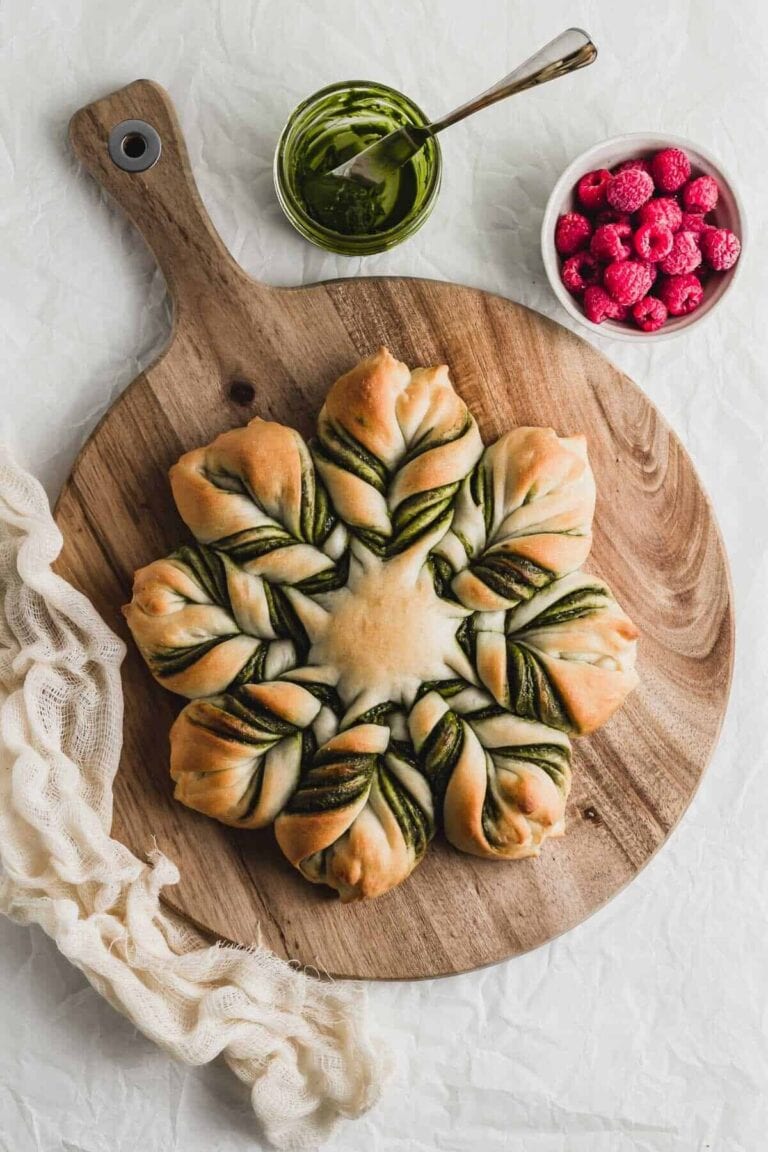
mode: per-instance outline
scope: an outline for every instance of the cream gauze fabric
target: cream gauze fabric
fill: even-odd
[[[104,997],[146,1035],[182,1061],[199,1065],[221,1055],[250,1090],[254,1111],[266,1137],[280,1149],[315,1149],[342,1116],[357,1117],[377,1100],[390,1061],[368,1039],[363,990],[347,984],[342,987],[309,978],[266,950],[211,946],[159,906],[160,889],[179,881],[175,865],[155,849],[145,864],[110,837],[113,779],[118,766],[122,738],[121,643],[105,626],[90,603],[50,569],[62,545],[42,487],[0,453],[0,910],[22,924],[39,924]]]

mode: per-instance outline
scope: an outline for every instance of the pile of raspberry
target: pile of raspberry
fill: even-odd
[[[629,159],[610,171],[606,169],[589,172],[579,180],[574,195],[580,210],[560,215],[555,229],[555,246],[561,257],[561,279],[570,292],[581,300],[587,319],[598,324],[607,319],[626,321],[648,333],[660,329],[670,316],[685,316],[700,306],[704,295],[703,282],[710,274],[730,270],[740,256],[740,240],[732,231],[707,221],[718,204],[719,188],[712,176],[693,174],[688,156],[678,148],[665,148],[648,159]]]

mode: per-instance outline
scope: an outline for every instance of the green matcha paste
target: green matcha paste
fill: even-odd
[[[355,111],[363,113],[351,123],[349,119],[327,122],[308,132],[296,157],[296,185],[303,200],[306,212],[322,227],[343,235],[364,236],[386,231],[397,225],[408,213],[418,198],[423,170],[418,171],[413,161],[409,161],[377,187],[366,187],[353,181],[334,178],[329,175],[331,171],[400,125],[393,120],[389,125],[383,119],[379,110],[376,122],[366,122],[364,109],[358,99]]]

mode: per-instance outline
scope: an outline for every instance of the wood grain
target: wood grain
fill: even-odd
[[[411,366],[446,362],[488,442],[519,423],[551,425],[561,434],[585,432],[598,485],[595,543],[589,567],[607,580],[641,629],[640,688],[602,732],[576,745],[575,778],[565,839],[546,844],[541,859],[502,864],[461,855],[439,840],[410,879],[393,893],[370,903],[343,906],[327,891],[310,885],[283,860],[271,834],[227,829],[174,803],[168,769],[168,728],[181,702],[155,685],[130,642],[123,672],[126,708],[124,752],[115,786],[114,834],[142,858],[154,842],[180,865],[181,883],[165,894],[169,904],[210,933],[245,944],[261,939],[277,953],[334,975],[374,978],[414,978],[460,972],[525,952],[579,923],[632,879],[664,841],[689,803],[715,744],[727,702],[733,651],[733,619],[727,563],[712,512],[687,453],[643,393],[592,347],[557,325],[503,298],[452,284],[396,278],[351,279],[294,289],[273,289],[253,281],[236,265],[211,227],[193,182],[180,130],[166,93],[150,82],[141,81],[75,114],[70,131],[75,152],[138,226],[165,273],[176,314],[167,351],[123,394],[85,446],[58,503],[57,518],[66,540],[58,570],[89,596],[112,628],[129,640],[118,608],[129,598],[133,570],[172,549],[186,534],[172,504],[166,473],[180,453],[257,414],[284,421],[308,435],[332,379],[382,342]],[[162,157],[155,167],[140,175],[121,172],[108,158],[105,141],[112,125],[129,117],[153,123],[163,141]]]

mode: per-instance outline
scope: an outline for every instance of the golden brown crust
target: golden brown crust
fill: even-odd
[[[198,540],[230,555],[239,564],[273,582],[294,584],[331,568],[344,549],[347,533],[335,518],[322,485],[318,484],[315,468],[307,446],[297,432],[282,425],[255,418],[248,426],[222,434],[209,446],[186,453],[170,471],[171,487],[180,514]]]
[[[300,523],[303,473],[311,466],[307,449],[298,433],[287,427],[257,417],[246,426],[223,433],[208,446],[188,452],[169,471],[174,500],[182,518],[197,538],[205,543],[211,543],[251,527],[254,520],[254,505],[267,516],[284,525],[297,538],[301,538]]]
[[[493,859],[515,859],[538,854],[544,839],[562,834],[566,801],[570,785],[570,747],[567,737],[545,725],[506,714],[488,717],[489,698],[470,688],[445,702],[436,691],[426,694],[415,706],[408,720],[413,743],[425,761],[427,776],[447,780],[441,809],[446,837],[459,850]]]
[[[318,426],[321,439],[324,431],[329,426],[342,429],[374,456],[392,469],[405,451],[405,440],[396,417],[397,402],[409,385],[411,374],[407,366],[393,357],[384,346],[373,355],[360,361],[355,367],[336,381],[329,391],[319,417]]]
[[[417,520],[414,502],[422,498],[426,522],[420,526],[419,535],[448,526],[441,521],[448,508],[437,508],[430,517],[430,495],[436,490],[446,489],[446,500],[450,500],[457,485],[469,474],[483,449],[477,425],[451,384],[446,365],[411,372],[383,347],[332,386],[318,420],[319,446],[316,455],[317,467],[327,486],[337,512],[351,527],[375,532],[393,544],[401,529],[397,511],[407,503],[411,525]]]
[[[187,806],[228,824],[241,827],[258,828],[271,823],[284,806],[298,784],[302,753],[302,732],[320,715],[321,703],[300,685],[281,682],[246,686],[236,693],[193,702],[183,709],[171,729],[171,775],[176,784],[175,797]]]
[[[639,684],[639,678],[634,668],[623,671],[603,668],[585,663],[554,659],[543,655],[542,660],[554,683],[572,721],[574,732],[579,735],[588,735],[607,722],[613,714],[624,702],[629,693]]]
[[[635,670],[638,631],[602,581],[588,573],[576,572],[555,581],[530,601],[509,613],[477,617],[477,670],[483,683],[502,706],[556,724],[552,705],[563,714],[561,726],[578,735],[588,734],[606,722],[639,681]],[[520,662],[525,663],[530,691],[523,697]]]
[[[594,480],[587,459],[584,437],[559,438],[552,429],[524,427],[512,430],[485,451],[474,477],[465,483],[457,500],[451,530],[436,550],[454,566],[464,553],[470,565],[457,573],[451,587],[462,604],[477,611],[493,611],[513,607],[555,579],[577,568],[585,560],[591,545],[591,526],[595,500]]]
[[[289,811],[281,814],[275,824],[276,836],[283,852],[297,868],[303,859],[325,849],[343,834],[367,802],[369,782],[349,804],[323,810]],[[373,758],[386,750],[389,740],[389,730],[382,726],[367,724],[360,725],[340,733],[327,742],[323,750],[326,758],[356,755]]]
[[[336,735],[319,750],[315,763],[304,776],[294,799],[275,821],[276,838],[285,855],[310,881],[335,887],[344,902],[383,894],[406,878],[421,859],[433,829],[432,806],[418,770],[398,760],[397,754],[388,750],[390,730],[382,725],[360,724]]]
[[[500,774],[498,815],[494,823],[494,839],[490,842],[483,825],[483,807],[488,786],[484,757],[480,751],[472,755],[475,737],[467,740],[465,753],[450,781],[446,794],[444,812],[446,836],[454,847],[467,853],[493,859],[520,859],[540,854],[542,841],[557,832],[564,819],[565,798],[546,774],[530,770],[520,773],[504,772]]]
[[[135,574],[132,602],[122,609],[135,641],[155,678],[166,688],[193,699],[222,693],[244,674],[258,680],[261,670],[275,676],[295,664],[295,649],[290,639],[279,641],[270,616],[270,597],[261,579],[238,568],[224,556],[189,545],[172,556],[149,565]]]
[[[342,902],[374,898],[384,894],[405,880],[418,862],[412,847],[404,838],[401,827],[380,790],[378,779],[375,778],[366,804],[353,821],[345,835],[336,839],[327,852],[303,859],[299,865],[303,875],[312,882],[328,884],[339,892]]]

